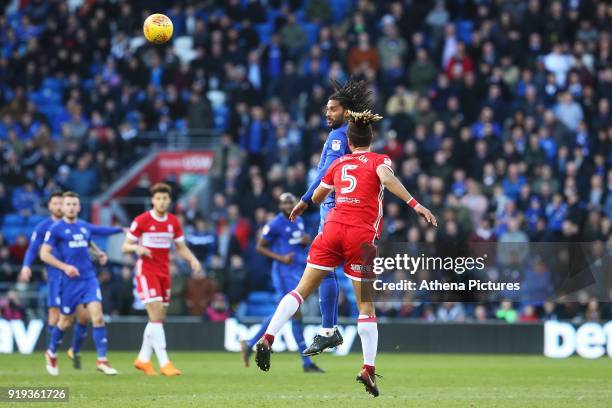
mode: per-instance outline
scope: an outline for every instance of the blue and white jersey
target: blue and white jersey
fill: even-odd
[[[278,254],[283,255],[290,253],[294,253],[293,263],[289,265],[274,261],[272,270],[284,274],[288,273],[301,275],[306,264],[307,248],[300,243],[305,235],[304,223],[301,217],[297,217],[296,221],[292,222],[283,214],[279,213],[269,222],[262,228],[262,238],[266,240],[270,245],[270,250]]]
[[[89,247],[92,235],[107,235],[121,232],[122,228],[96,226],[79,219],[72,223],[67,222],[63,219],[53,224],[47,232],[45,236],[44,243],[50,245],[54,250],[54,255],[63,262],[76,267],[79,271],[79,276],[69,279],[81,279],[96,278],[95,268],[90,258]],[[68,276],[62,273],[63,278],[68,278]]]
[[[311,201],[314,191],[319,185],[322,178],[334,160],[346,154],[350,154],[346,133],[348,125],[344,124],[344,125],[331,131],[323,147],[320,159],[317,168],[317,176],[306,192],[302,197],[302,201],[312,204]],[[333,206],[334,200],[334,193],[330,193],[322,204],[329,206]]]

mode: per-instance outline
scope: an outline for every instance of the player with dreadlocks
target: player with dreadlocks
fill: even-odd
[[[360,81],[350,78],[346,83],[342,84],[335,80],[330,81],[334,92],[328,99],[326,107],[326,115],[327,125],[331,130],[323,147],[320,159],[317,168],[317,176],[296,206],[293,211],[304,212],[312,202],[312,196],[326,171],[336,159],[350,152],[346,135],[347,127],[346,120],[348,111],[362,111],[371,110],[373,105],[372,94],[365,81]],[[326,349],[336,347],[342,344],[343,339],[337,327],[339,286],[335,271],[331,269],[321,284],[319,291],[319,300],[322,319],[322,326],[312,343],[304,352],[305,356],[317,355]],[[320,217],[319,234],[322,230],[327,214],[334,206],[334,197],[333,192],[320,206]]]
[[[256,363],[261,370],[269,371],[271,348],[276,334],[297,311],[304,300],[323,282],[330,271],[344,263],[344,273],[352,282],[359,310],[358,329],[363,351],[363,365],[356,380],[364,385],[367,392],[376,397],[380,394],[376,384],[375,363],[378,339],[377,324],[372,296],[372,282],[375,278],[372,267],[376,251],[374,243],[382,231],[383,197],[385,188],[398,197],[428,222],[437,227],[436,218],[411,195],[393,173],[390,158],[386,155],[370,152],[373,135],[371,125],[383,117],[368,111],[348,112],[347,140],[351,153],[336,160],[325,173],[311,198],[313,203],[320,203],[335,191],[335,205],[326,218],[323,231],[314,240],[309,251],[305,270],[296,288],[283,297],[277,308],[263,337],[256,345]],[[290,220],[295,220],[304,211],[297,208],[290,214]]]

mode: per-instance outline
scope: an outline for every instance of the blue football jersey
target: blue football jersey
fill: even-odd
[[[309,187],[307,192],[303,195],[302,200],[309,203],[315,190],[319,185],[320,181],[334,160],[346,154],[350,154],[350,151],[346,134],[347,128],[346,124],[338,128],[334,129],[330,132],[322,150],[320,159],[317,168],[317,177]],[[333,192],[328,195],[323,204],[328,204],[333,205],[334,201],[334,195]]]
[[[56,257],[63,262],[76,267],[79,271],[80,275],[72,279],[87,279],[96,276],[95,268],[90,258],[89,249],[92,233],[91,225],[84,221],[78,219],[73,223],[69,223],[62,219],[53,224],[46,234],[44,242],[54,248],[57,253]],[[62,273],[64,279],[69,277],[66,274]]]
[[[51,216],[37,224],[31,236],[28,248],[24,257],[23,266],[31,267],[31,266],[37,258],[44,239],[47,232],[55,222]],[[47,276],[48,281],[52,281],[61,277],[63,271],[46,264]],[[58,251],[53,247],[52,254],[58,258]]]
[[[273,263],[273,267],[281,272],[297,272],[302,273],[306,262],[307,250],[301,243],[303,237],[305,233],[304,227],[304,223],[301,217],[298,217],[295,222],[291,222],[288,218],[280,213],[262,228],[262,238],[269,242],[271,251],[283,255],[293,252],[295,254],[292,265],[288,265],[275,261]]]

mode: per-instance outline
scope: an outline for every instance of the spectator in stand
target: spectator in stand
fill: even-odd
[[[22,264],[26,252],[29,244],[28,240],[24,234],[19,234],[17,237],[15,242],[11,245],[10,244],[9,250],[12,262],[16,264]]]
[[[363,32],[358,35],[357,44],[351,49],[348,55],[347,64],[348,71],[353,75],[363,73],[367,70],[373,70],[374,72],[378,71],[380,64],[379,56],[377,50],[370,45],[370,38],[368,34]]]
[[[41,198],[38,192],[34,189],[34,185],[32,182],[28,182],[22,187],[17,187],[13,189],[12,205],[13,209],[25,217],[36,213],[39,208],[41,202]]]

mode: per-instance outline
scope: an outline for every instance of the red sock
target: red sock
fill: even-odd
[[[270,346],[273,344],[275,337],[272,335],[267,333],[265,334],[264,334],[263,338],[266,339]]]
[[[374,375],[375,371],[375,367],[370,365],[366,365],[364,364],[362,368],[366,370],[370,375]]]

